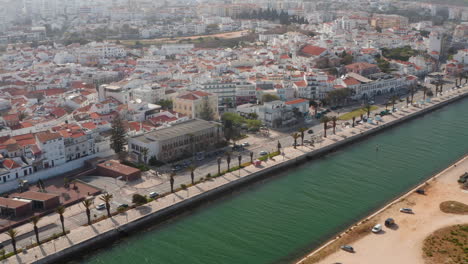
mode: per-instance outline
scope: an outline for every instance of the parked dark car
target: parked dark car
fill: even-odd
[[[395,222],[393,218],[387,218],[385,221],[385,226],[390,227],[396,224],[395,223]]]
[[[347,245],[343,245],[342,247],[341,245],[341,249],[348,252],[354,253],[354,250],[352,246]]]
[[[416,192],[417,193],[423,195],[425,195],[425,190],[421,189],[417,189]]]

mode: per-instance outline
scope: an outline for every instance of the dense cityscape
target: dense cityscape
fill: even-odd
[[[190,206],[232,191],[267,175],[277,174],[302,162],[307,164],[352,142],[420,115],[434,111],[452,102],[465,100],[468,78],[468,4],[464,1],[399,1],[367,0],[332,1],[234,0],[166,1],[132,0],[0,0],[0,193],[0,258],[12,263],[62,263],[97,245],[105,233],[114,239],[151,219],[153,226],[190,209]],[[357,221],[376,234],[383,227],[366,216],[437,173],[438,167],[398,190],[394,194],[314,241],[288,252],[288,263],[297,261],[323,244],[324,248],[303,259],[300,263],[328,263],[347,260],[351,263],[372,263],[380,254],[348,255],[356,249],[347,244],[366,240],[344,235],[343,242],[330,240],[337,231],[353,232],[344,228]],[[442,252],[432,254],[432,244],[424,243],[424,253],[402,255],[400,260],[389,258],[388,263],[446,263]],[[465,255],[451,252],[448,263],[466,263],[467,204],[463,214],[428,229],[426,236],[451,223],[461,225]],[[462,188],[468,188],[467,164],[460,161],[456,173]],[[225,263],[193,257],[193,263]],[[169,263],[167,259],[152,256],[156,262]],[[441,167],[445,167],[461,157],[456,156]],[[382,144],[376,144],[375,153],[381,153]],[[255,263],[270,263],[274,260],[256,260]],[[430,190],[448,190],[433,185]],[[455,192],[462,201],[467,195]],[[466,156],[467,146],[460,152]]]

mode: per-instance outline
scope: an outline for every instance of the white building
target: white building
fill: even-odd
[[[65,156],[64,143],[63,137],[59,133],[55,133],[47,131],[36,134],[36,141],[38,146],[43,153],[44,158],[42,162],[42,167],[47,168],[54,167],[62,164],[66,162]]]

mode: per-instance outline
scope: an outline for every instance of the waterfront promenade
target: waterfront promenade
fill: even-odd
[[[307,155],[312,151],[318,151],[339,143],[351,138],[356,137],[371,130],[376,130],[382,127],[368,124],[352,128],[345,129],[338,131],[337,135],[333,135],[331,130],[328,131],[329,137],[320,144],[316,144],[316,148],[306,147],[298,147],[298,149],[294,149],[290,147],[284,149],[285,157],[280,156],[276,157],[274,161],[269,161],[261,167],[256,167],[250,166],[245,168],[238,172],[234,172],[207,182],[202,183],[198,185],[168,196],[134,210],[129,211],[113,218],[99,222],[92,227],[81,227],[71,230],[71,233],[66,237],[61,238],[30,250],[26,253],[22,253],[16,257],[9,258],[9,261],[15,261],[25,263],[36,261],[47,260],[46,256],[50,256],[63,249],[66,251],[71,249],[80,247],[84,242],[91,241],[98,235],[104,238],[108,235],[115,234],[129,222],[139,223],[137,221],[146,217],[157,211],[161,211],[172,206],[201,196],[209,190],[215,190],[244,178],[247,178],[261,171],[266,171],[277,166],[288,163]],[[411,107],[395,113],[393,116],[384,116],[382,125],[387,125],[399,119],[413,114],[422,108]],[[437,100],[443,100],[447,96],[442,96],[442,98],[434,99],[433,103],[427,105],[426,108],[437,103]],[[459,91],[455,91],[453,96],[457,95]]]

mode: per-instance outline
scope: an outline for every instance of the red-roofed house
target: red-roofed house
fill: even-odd
[[[351,72],[359,74],[364,76],[380,72],[380,70],[377,65],[364,62],[357,62],[345,66],[346,70],[347,73]]]
[[[328,54],[328,50],[325,48],[324,48],[317,46],[309,45],[307,45],[302,48],[300,53],[305,56],[308,57],[320,57],[324,56]]]
[[[296,99],[285,102],[286,107],[292,109],[292,110],[297,109],[298,111],[304,115],[307,115],[309,112],[309,100],[308,100],[300,98],[298,99]]]

